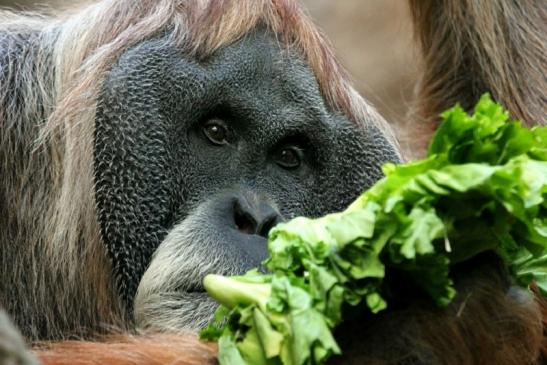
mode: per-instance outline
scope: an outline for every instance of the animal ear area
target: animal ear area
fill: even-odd
[[[189,365],[217,365],[217,344],[201,342],[195,334],[187,334],[160,334],[137,336],[123,335],[105,338],[103,342],[71,341],[44,343],[34,351],[42,365],[158,365],[168,364]],[[27,363],[33,365],[38,363]]]
[[[4,311],[0,309],[0,364],[36,365],[40,364],[28,349],[20,333],[13,325]]]

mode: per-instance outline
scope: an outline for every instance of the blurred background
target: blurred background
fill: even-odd
[[[365,98],[369,100],[392,125],[400,141],[403,150],[408,151],[411,142],[407,136],[411,126],[406,121],[405,116],[412,99],[412,91],[415,83],[417,70],[417,53],[412,43],[412,29],[405,1],[397,0],[300,0],[305,6],[314,20],[328,36],[338,56],[351,75],[357,88]],[[80,0],[0,0],[0,7],[7,7],[18,10],[33,10],[46,7],[61,8],[74,6]]]

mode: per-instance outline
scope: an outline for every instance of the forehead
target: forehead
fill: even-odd
[[[209,57],[203,64],[220,79],[228,82],[238,80],[250,79],[263,81],[262,86],[267,83],[272,84],[291,96],[295,96],[295,89],[305,95],[317,97],[316,101],[322,101],[320,95],[318,84],[311,70],[296,51],[279,43],[270,33],[264,30],[258,29],[248,34],[236,43],[226,46]]]
[[[214,86],[218,93],[218,99],[227,104],[232,105],[245,113],[264,113],[268,115],[260,116],[271,121],[277,119],[288,119],[299,120],[314,119],[316,123],[328,123],[328,110],[324,103],[316,78],[301,56],[295,51],[281,44],[266,30],[259,29],[245,35],[242,39],[219,50],[199,63],[207,74],[208,81]]]
[[[298,52],[281,44],[269,31],[259,28],[248,33],[239,40],[222,48],[202,59],[197,59],[166,43],[165,39],[159,38],[146,41],[124,53],[115,65],[109,76],[115,75],[119,82],[121,77],[127,81],[138,81],[155,82],[159,79],[167,81],[171,84],[178,83],[185,87],[214,89],[219,97],[234,97],[239,96],[247,100],[270,104],[290,104],[316,110],[318,112],[326,112],[327,110],[314,74]],[[192,92],[199,93],[199,89]]]
[[[218,50],[209,56],[197,59],[168,43],[165,38],[157,38],[146,41],[124,53],[113,67],[105,82],[105,89],[110,91],[110,96],[131,91],[132,98],[151,109],[157,106],[157,112],[176,111],[177,120],[202,118],[202,114],[220,107],[229,108],[249,121],[260,122],[261,127],[273,130],[272,134],[283,133],[288,129],[313,130],[326,132],[351,123],[345,116],[330,111],[324,101],[314,74],[300,55],[294,50],[279,43],[269,31],[260,28],[246,34],[243,38]],[[123,103],[128,108],[128,99]]]
[[[226,46],[201,62],[201,66],[206,70],[210,78],[227,101],[248,108],[266,109],[272,118],[273,114],[293,113],[305,113],[308,117],[313,116],[317,120],[323,120],[328,113],[317,82],[315,76],[299,54],[293,50],[281,44],[267,31],[259,29],[248,34],[236,43]]]

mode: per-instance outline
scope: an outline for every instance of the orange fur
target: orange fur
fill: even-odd
[[[195,335],[185,334],[180,335],[170,334],[158,334],[151,336],[121,336],[109,338],[102,342],[67,341],[63,342],[42,344],[36,349],[35,353],[43,365],[167,365],[210,365],[217,364],[216,357],[216,346],[212,344],[206,344],[199,341]]]
[[[547,104],[546,100],[547,80],[545,73],[547,62],[547,8],[543,0],[510,1],[490,0],[409,0],[416,39],[422,55],[419,83],[416,88],[416,97],[411,116],[415,140],[424,147],[440,119],[438,114],[459,102],[466,111],[473,107],[481,94],[488,92],[508,109],[511,115],[528,125],[547,124]]]
[[[537,301],[540,307],[542,315],[543,329],[543,340],[541,350],[541,355],[543,359],[544,362],[547,363],[547,298],[543,297],[542,298],[540,293],[539,295],[539,290],[536,288],[534,288],[536,295]]]

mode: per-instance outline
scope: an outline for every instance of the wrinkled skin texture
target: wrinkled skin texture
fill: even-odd
[[[125,304],[130,310],[140,281],[134,312],[140,326],[197,328],[205,323],[215,307],[203,292],[201,280],[209,272],[228,274],[241,273],[258,266],[267,255],[265,234],[274,223],[300,215],[317,216],[342,209],[381,176],[380,167],[385,162],[398,160],[395,150],[377,130],[360,128],[343,116],[327,110],[313,74],[297,55],[281,47],[267,32],[258,30],[204,60],[188,59],[175,49],[167,48],[160,38],[147,41],[126,52],[113,67],[106,80],[97,111],[95,143],[95,168],[96,196],[102,233]],[[301,164],[294,169],[278,164],[281,152],[286,146],[296,146],[301,152]],[[211,122],[225,126],[228,132],[226,144],[216,145],[207,138],[203,129]],[[271,220],[259,233],[255,228],[266,218]],[[245,205],[242,215],[233,205]]]

